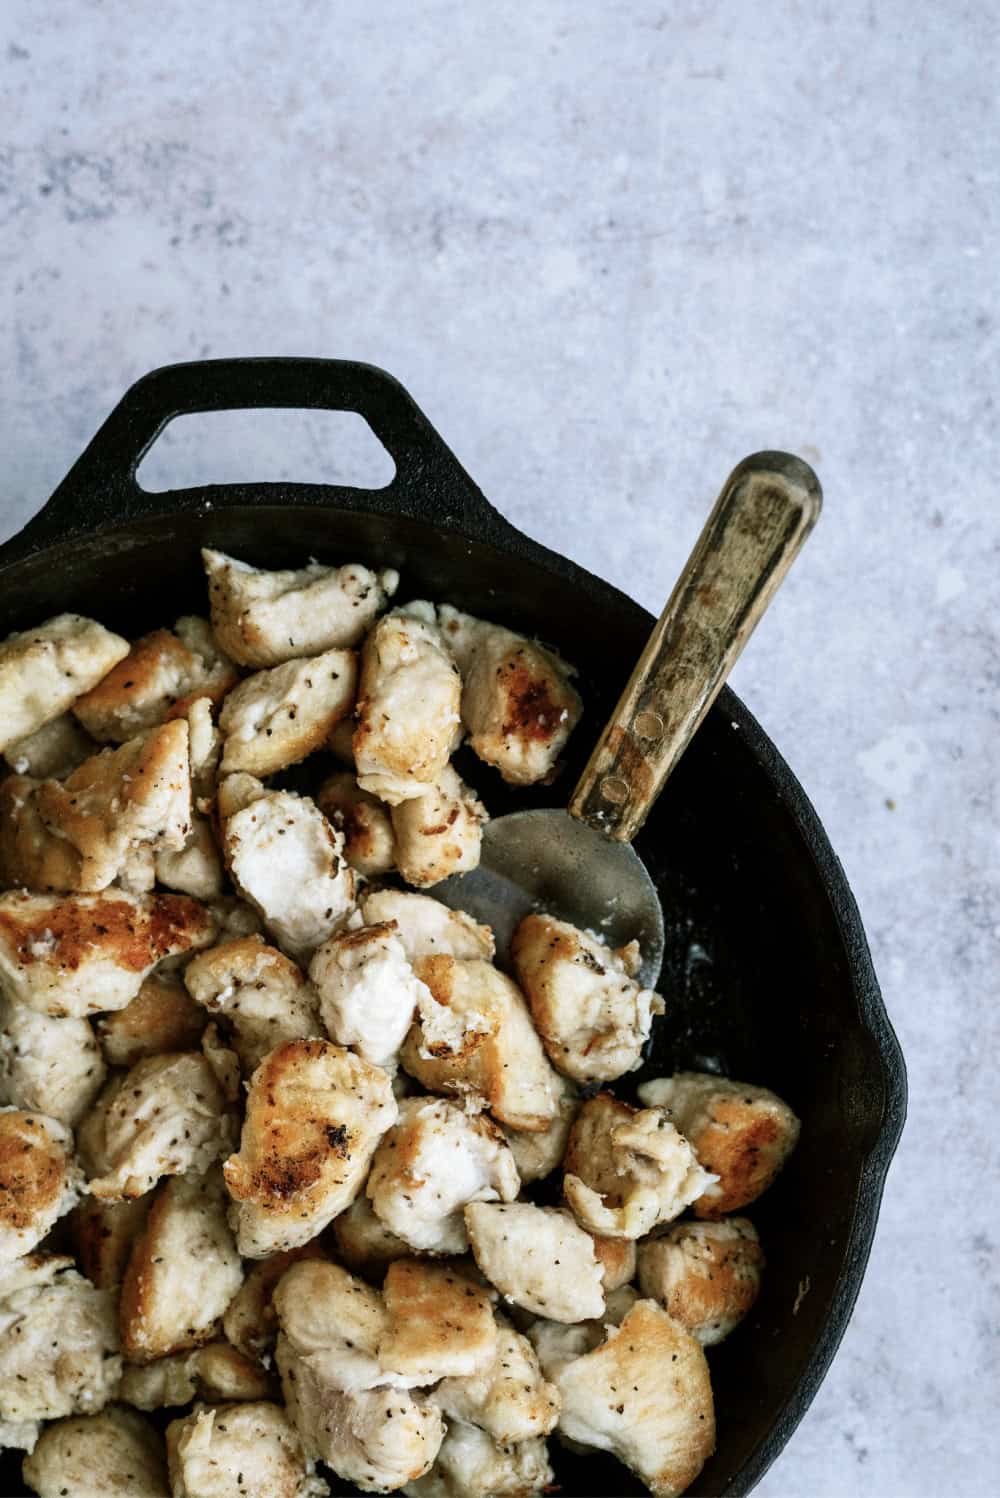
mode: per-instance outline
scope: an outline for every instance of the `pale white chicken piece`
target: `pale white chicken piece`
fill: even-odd
[[[234,1105],[241,1100],[243,1075],[238,1054],[228,1045],[228,1037],[224,1035],[217,1023],[213,1021],[206,1028],[201,1039],[201,1050],[212,1069],[226,1102]]]
[[[16,1423],[55,1419],[74,1414],[97,1413],[114,1397],[122,1369],[113,1291],[97,1289],[76,1270],[70,1258],[46,1254],[34,1254],[0,1265],[0,1421]]]
[[[464,912],[449,908],[432,897],[390,889],[362,893],[360,906],[365,922],[370,925],[392,922],[411,962],[426,956],[444,955],[464,960],[479,959],[491,961],[496,951],[491,928],[478,923]]]
[[[122,1282],[135,1241],[141,1235],[154,1198],[152,1191],[142,1197],[117,1201],[102,1201],[88,1194],[76,1205],[68,1219],[71,1242],[81,1271],[99,1289],[119,1287]]]
[[[444,1379],[434,1388],[430,1397],[448,1419],[478,1426],[501,1446],[547,1435],[555,1426],[558,1418],[559,1400],[558,1390],[543,1377],[536,1352],[529,1341],[503,1317],[497,1317],[498,1344],[494,1360],[478,1374]]]
[[[350,1206],[336,1217],[331,1225],[338,1258],[353,1272],[369,1279],[381,1281],[389,1264],[395,1260],[412,1255],[412,1247],[387,1228],[376,1215],[367,1196],[361,1193]]]
[[[303,961],[342,925],[354,903],[355,875],[343,856],[343,839],[309,798],[284,791],[268,792],[228,818],[224,828],[224,852],[234,880],[250,904],[256,908],[280,946],[298,961]]]
[[[329,1486],[318,1477],[285,1410],[270,1401],[254,1401],[246,1403],[195,1409],[189,1416],[171,1422],[166,1431],[167,1452],[173,1498],[327,1498]]]
[[[590,1233],[638,1240],[661,1224],[671,1221],[705,1193],[713,1179],[701,1166],[690,1143],[676,1130],[666,1110],[659,1108],[636,1109],[604,1092],[582,1104],[571,1128],[564,1161],[564,1197],[577,1219]]]
[[[582,930],[546,915],[531,914],[521,921],[514,933],[511,952],[516,978],[526,996],[537,1028],[553,1066],[582,1084],[614,1079],[640,1066],[642,1049],[650,1033],[653,1016],[664,1012],[664,1002],[658,994],[642,988],[632,975],[636,955],[631,947],[616,953]]]
[[[489,818],[485,807],[452,767],[447,765],[436,782],[422,795],[404,800],[390,810],[396,865],[405,882],[420,888],[427,888],[453,875],[476,868],[479,864],[483,827]]]
[[[210,1013],[219,1017],[231,1030],[234,1046],[247,1076],[277,1046],[291,1040],[323,1036],[317,994],[295,963],[255,935],[222,943],[195,957],[185,970],[184,981],[191,996]]]
[[[372,630],[363,645],[353,747],[359,785],[392,805],[425,793],[440,778],[461,736],[460,706],[462,678],[435,624],[433,606],[417,603],[382,617]]]
[[[329,1037],[341,1045],[352,1047],[365,1059],[395,1074],[399,1052],[416,1014],[418,1003],[431,997],[425,986],[416,978],[393,922],[344,931],[330,938],[314,954],[308,971],[319,997],[322,1020]]]
[[[552,1173],[562,1162],[571,1125],[580,1105],[580,1099],[576,1087],[567,1079],[559,1076],[561,1091],[558,1113],[544,1130],[527,1132],[505,1127],[504,1132],[514,1157],[523,1184],[543,1179]]]
[[[243,810],[254,802],[265,798],[272,793],[260,779],[245,772],[220,777],[217,784],[216,801],[216,809],[219,820],[223,824],[237,813]]]
[[[154,972],[144,980],[136,997],[122,1009],[98,1018],[94,1025],[107,1062],[116,1067],[130,1067],[145,1058],[171,1052],[194,1050],[199,1047],[206,1022],[205,1012],[188,993],[180,976],[172,972]]]
[[[69,1212],[79,1198],[85,1180],[73,1156],[73,1135],[66,1125],[42,1114],[11,1107],[0,1107],[0,1264],[31,1252],[45,1236],[57,1220]]]
[[[473,1203],[465,1208],[465,1221],[473,1255],[481,1272],[509,1301],[537,1315],[558,1321],[573,1322],[600,1316],[605,1307],[601,1265],[596,1256],[592,1237],[583,1231],[566,1212],[523,1202],[509,1204]]]
[[[324,1040],[299,1040],[277,1047],[258,1067],[251,1080],[239,1153],[228,1159],[223,1170],[234,1205],[232,1215],[241,1254],[257,1259],[303,1244],[318,1234],[360,1191],[379,1139],[397,1118],[397,1106],[387,1074],[347,1050]]]
[[[418,1019],[404,1042],[401,1057],[404,1068],[430,1090],[482,1097],[498,1121],[513,1128],[542,1132],[558,1117],[563,1089],[560,1079],[549,1064],[520,991],[508,977],[484,961],[462,961],[443,955],[419,959],[414,965],[415,974],[428,987],[431,999],[420,1002]]]
[[[69,709],[80,695],[93,687],[128,653],[129,643],[94,621],[75,614],[61,614],[30,630],[11,635],[0,644],[0,751],[34,732]]]
[[[21,1465],[24,1479],[41,1498],[169,1498],[164,1440],[153,1424],[134,1411],[112,1404],[98,1414],[60,1419],[44,1431],[33,1452]]]
[[[797,1143],[801,1124],[792,1109],[769,1089],[705,1073],[687,1072],[643,1084],[638,1091],[643,1102],[666,1108],[678,1129],[688,1138],[702,1166],[716,1178],[693,1207],[697,1217],[714,1218],[739,1210],[753,1202],[774,1180]]]
[[[66,712],[46,723],[32,734],[8,744],[2,755],[15,774],[40,779],[63,779],[94,753],[98,746],[83,729],[71,712]]]
[[[611,1452],[642,1479],[657,1498],[677,1498],[695,1479],[714,1448],[715,1432],[713,1400],[708,1368],[702,1347],[654,1301],[641,1299],[627,1315],[618,1330],[599,1347],[570,1361],[555,1377],[562,1401],[558,1429],[571,1441]]]
[[[216,802],[218,768],[222,744],[221,736],[213,720],[213,704],[209,697],[196,697],[187,708],[193,805],[190,832],[183,848],[177,851],[160,851],[155,856],[155,877],[160,884],[206,901],[218,898],[224,886],[224,871],[221,854],[210,817]]]
[[[582,701],[570,681],[576,672],[555,653],[514,632],[464,614],[444,604],[439,611],[440,627],[461,668],[463,682],[461,713],[470,746],[478,756],[498,769],[505,780],[516,785],[534,784],[552,775],[559,756],[582,713]]]
[[[126,851],[115,882],[116,886],[132,894],[147,894],[155,888],[157,878],[156,871],[156,855],[150,846],[143,844],[132,844]]]
[[[757,1233],[747,1218],[730,1218],[716,1222],[685,1222],[677,1224],[665,1234],[641,1243],[638,1250],[639,1283],[644,1295],[659,1302],[703,1346],[715,1345],[729,1335],[752,1308],[759,1292],[764,1259]]]
[[[213,1341],[195,1349],[166,1355],[148,1363],[125,1363],[117,1395],[120,1400],[138,1409],[149,1411],[186,1404],[197,1398],[209,1403],[266,1399],[275,1392],[274,1382],[257,1361],[247,1357],[225,1341]]]
[[[245,772],[265,777],[301,760],[325,744],[336,724],[352,711],[357,688],[358,663],[355,651],[334,649],[313,657],[293,660],[248,677],[226,697],[218,720],[224,739],[221,773]]]
[[[181,1052],[150,1056],[138,1062],[128,1072],[112,1078],[78,1132],[78,1146],[90,1177],[89,1190],[95,1197],[106,1199],[135,1198],[150,1190],[161,1177],[204,1172],[234,1145],[236,1126],[210,1064],[201,1053]]]
[[[12,887],[81,892],[102,891],[124,872],[136,854],[182,848],[191,830],[191,794],[187,722],[166,724],[113,750],[104,750],[84,762],[62,782],[14,776],[0,783],[0,882]]]
[[[600,1346],[604,1341],[609,1328],[618,1328],[640,1297],[631,1286],[622,1286],[608,1294],[605,1309],[601,1316],[570,1324],[537,1318],[528,1325],[525,1334],[536,1352],[545,1379],[555,1381],[560,1373],[572,1360]]]
[[[537,1437],[514,1443],[498,1444],[483,1430],[474,1425],[459,1422],[449,1428],[433,1468],[425,1477],[406,1483],[402,1491],[411,1498],[539,1498],[553,1488],[554,1476],[545,1439]]]
[[[201,695],[217,703],[236,683],[239,675],[232,662],[220,651],[205,620],[187,616],[177,621],[173,631],[158,629],[135,642],[124,659],[111,670],[96,687],[76,700],[72,711],[94,739],[106,743],[120,743],[170,720],[185,718],[190,702]]]
[[[206,549],[201,553],[208,580],[212,620],[217,638],[234,660],[247,667],[273,666],[302,656],[312,656],[331,648],[356,646],[398,585],[399,574],[390,568],[376,573],[357,563],[334,568],[311,562],[303,569],[272,571],[258,569],[215,550]]]
[[[414,1097],[400,1102],[398,1123],[387,1133],[376,1151],[366,1190],[376,1215],[385,1227],[419,1252],[461,1254],[468,1250],[468,1241],[462,1209],[472,1201],[513,1201],[519,1193],[520,1181],[513,1157],[498,1126],[485,1116],[467,1113],[460,1105],[449,1100]]]
[[[389,809],[374,796],[359,787],[353,773],[339,772],[325,779],[317,794],[317,803],[325,816],[343,834],[346,859],[357,872],[369,878],[389,872],[395,865],[395,841]]]
[[[315,1239],[297,1249],[282,1252],[253,1264],[223,1316],[223,1329],[230,1344],[247,1358],[260,1362],[265,1361],[274,1345],[278,1332],[277,1314],[273,1305],[273,1292],[287,1270],[300,1259],[325,1258],[322,1244]]]
[[[0,993],[49,1015],[78,1017],[97,1012],[123,1009],[137,994],[145,977],[162,961],[211,944],[217,928],[210,911],[183,895],[130,895],[122,891],[109,890],[97,895],[70,896],[38,895],[16,892],[0,895]]]
[[[23,1004],[0,999],[0,1103],[39,1112],[73,1128],[96,1097],[106,1077],[106,1068],[90,1022],[86,1018],[49,1017]]]

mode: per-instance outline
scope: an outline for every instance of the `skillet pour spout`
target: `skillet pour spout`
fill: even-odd
[[[849,1320],[873,1239],[885,1177],[903,1125],[907,1100],[904,1061],[883,1004],[860,917],[843,870],[803,790],[776,748],[737,697],[724,688],[635,843],[658,889],[665,916],[666,952],[660,984],[668,1010],[655,1026],[650,1057],[633,1082],[685,1068],[713,1069],[775,1089],[803,1121],[800,1142],[782,1176],[752,1211],[768,1260],[761,1297],[747,1323],[709,1354],[718,1415],[718,1448],[691,1491],[735,1498],[750,1491],[785,1445],[821,1382]],[[132,386],[38,516],[0,549],[0,630],[11,633],[68,610],[86,614],[131,637],[206,605],[198,550],[206,544],[267,568],[298,566],[308,557],[395,567],[402,575],[400,597],[446,601],[544,640],[580,667],[587,722],[596,729],[609,715],[655,621],[617,589],[513,529],[490,504],[401,386],[383,371],[353,362],[280,358],[210,361],[159,368]],[[135,479],[138,463],[170,420],[185,413],[270,407],[343,410],[362,415],[396,463],[394,479],[381,490],[284,483],[203,486],[151,495]],[[610,1456],[556,1452],[557,1479],[566,1498],[645,1491]],[[479,783],[493,815],[541,804],[550,791],[517,791]],[[19,1452],[0,1456],[0,1492],[23,1493]],[[563,769],[568,786],[581,773],[588,737],[584,731]]]

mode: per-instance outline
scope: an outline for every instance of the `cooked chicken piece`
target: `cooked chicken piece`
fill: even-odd
[[[429,1384],[443,1377],[460,1378],[478,1374],[493,1364],[499,1342],[489,1294],[447,1263],[435,1263],[411,1258],[394,1261],[387,1270],[383,1293],[389,1324],[380,1341],[377,1355],[386,1369],[416,1383]]]
[[[412,1253],[412,1247],[387,1228],[376,1215],[367,1196],[361,1193],[347,1210],[337,1216],[331,1226],[338,1256],[350,1270],[369,1279],[381,1281],[389,1264]]]
[[[214,1021],[207,1025],[201,1039],[201,1050],[209,1064],[226,1102],[230,1104],[236,1104],[242,1097],[242,1071],[238,1055],[229,1045],[218,1025]]]
[[[464,912],[450,909],[432,897],[390,889],[362,893],[360,906],[365,922],[370,925],[393,922],[410,962],[425,956],[445,955],[460,959],[492,960],[495,950],[493,934],[489,927],[476,922]]]
[[[339,772],[325,779],[316,796],[320,809],[334,827],[343,834],[346,860],[358,873],[370,878],[390,871],[395,865],[395,843],[389,809],[374,796],[359,787],[353,773]]]
[[[759,1292],[764,1258],[756,1232],[747,1218],[731,1218],[716,1222],[682,1222],[663,1235],[639,1244],[638,1257],[639,1283],[644,1295],[656,1300],[704,1346],[714,1345],[730,1334],[751,1309]]]
[[[501,1317],[497,1317],[498,1343],[494,1360],[476,1375],[445,1378],[433,1391],[430,1397],[448,1419],[472,1424],[487,1432],[501,1446],[545,1435],[555,1427],[560,1409],[557,1389],[543,1378],[537,1356],[530,1342]]]
[[[471,748],[486,762],[496,767],[506,781],[519,785],[533,784],[550,777],[561,753],[582,712],[582,701],[569,681],[576,672],[553,652],[509,630],[462,614],[446,605],[438,611],[442,631],[460,666],[463,682],[461,712]]]
[[[310,799],[287,791],[270,792],[230,817],[224,825],[224,850],[233,878],[248,901],[256,908],[280,945],[296,960],[304,960],[342,924],[354,901],[355,875],[343,857],[343,840]]]
[[[277,1315],[272,1304],[274,1289],[290,1266],[302,1259],[324,1259],[323,1247],[316,1239],[299,1248],[283,1252],[254,1264],[226,1311],[223,1320],[223,1329],[230,1343],[250,1360],[265,1361],[276,1340],[278,1329]]]
[[[272,1049],[291,1040],[322,1036],[317,995],[298,967],[288,957],[256,936],[221,943],[196,957],[185,970],[184,980],[191,995],[212,1014],[219,1016],[232,1032],[234,1046],[245,1074],[249,1075]]]
[[[395,1074],[399,1052],[421,1000],[429,1001],[429,991],[415,976],[393,922],[343,931],[326,941],[313,956],[308,972],[319,994],[322,1020],[329,1036],[341,1045],[353,1047],[363,1058]]]
[[[573,1322],[602,1315],[605,1305],[601,1265],[596,1256],[592,1237],[579,1228],[567,1212],[517,1201],[509,1206],[475,1202],[465,1208],[465,1221],[473,1255],[482,1273],[507,1299],[537,1315],[558,1321]]]
[[[601,1316],[572,1324],[567,1324],[540,1318],[533,1319],[527,1326],[525,1334],[534,1348],[545,1378],[555,1381],[564,1367],[574,1359],[600,1346],[604,1341],[609,1327],[619,1327],[640,1297],[631,1286],[623,1286],[608,1294],[605,1309]]]
[[[210,823],[207,818],[196,812],[192,817],[191,830],[183,848],[175,852],[160,852],[155,855],[155,871],[158,882],[170,889],[185,893],[202,900],[212,900],[221,893],[224,885],[224,870],[221,855]]]
[[[610,1451],[627,1466],[660,1498],[676,1498],[694,1481],[714,1447],[715,1432],[712,1394],[707,1362],[699,1344],[655,1302],[642,1299],[628,1313],[616,1335],[610,1335],[601,1346],[569,1362],[555,1377],[562,1399],[559,1430],[572,1441]]]
[[[474,1425],[458,1423],[449,1428],[432,1470],[424,1477],[407,1483],[402,1490],[411,1498],[508,1498],[538,1498],[552,1490],[554,1479],[544,1438],[532,1438],[516,1443],[497,1444],[487,1433]]]
[[[484,1115],[469,1114],[458,1104],[448,1100],[417,1097],[404,1100],[399,1107],[399,1121],[385,1136],[375,1154],[366,1190],[376,1215],[387,1229],[420,1252],[462,1254],[469,1249],[462,1211],[472,1201],[514,1201],[521,1185],[514,1161],[499,1128]]]
[[[115,882],[116,886],[132,894],[147,894],[154,889],[157,881],[156,868],[156,855],[151,847],[141,844],[132,844],[126,851]]]
[[[122,743],[167,721],[184,717],[191,700],[204,695],[217,702],[235,685],[239,676],[232,663],[218,650],[206,621],[190,618],[177,621],[174,631],[159,629],[135,642],[126,657],[105,676],[99,685],[76,700],[72,711],[94,739],[106,743]]]
[[[202,554],[208,581],[213,626],[220,643],[242,666],[270,666],[337,647],[356,646],[398,585],[398,573],[390,568],[376,573],[357,563],[333,569],[314,562],[299,570],[270,571],[257,569],[217,551],[206,549]]]
[[[403,880],[419,888],[429,887],[452,875],[475,868],[479,865],[483,826],[488,819],[485,807],[449,764],[426,794],[405,800],[392,808],[391,823],[395,841],[396,863]]]
[[[287,1398],[297,1379],[289,1377],[287,1369],[303,1362],[314,1366],[321,1383],[329,1390],[336,1389],[350,1393],[386,1386],[404,1390],[412,1380],[388,1373],[379,1358],[379,1345],[388,1328],[389,1318],[381,1292],[352,1276],[341,1266],[318,1260],[308,1260],[290,1266],[273,1291],[273,1305],[279,1321],[278,1357]]]
[[[242,1283],[242,1268],[226,1218],[227,1197],[219,1171],[212,1170],[203,1175],[176,1176],[159,1187],[142,1234],[136,1240],[122,1285],[120,1315],[123,1354],[132,1362],[144,1363],[205,1343],[217,1333],[221,1317]]]
[[[78,1145],[87,1170],[94,1173],[88,1188],[94,1196],[104,1199],[134,1198],[151,1189],[161,1177],[204,1172],[232,1147],[237,1128],[209,1062],[201,1053],[179,1052],[148,1057],[110,1081],[78,1133]]]
[[[302,1443],[283,1408],[271,1402],[259,1401],[196,1410],[167,1426],[166,1439],[173,1498],[327,1498],[329,1486],[314,1473],[312,1461],[307,1460]]]
[[[635,1278],[637,1267],[637,1251],[635,1242],[630,1239],[592,1235],[595,1253],[602,1268],[602,1282],[606,1295],[627,1285]]]
[[[68,1494],[75,1498],[156,1498],[169,1498],[164,1442],[156,1428],[136,1412],[113,1404],[98,1414],[60,1420],[46,1429],[32,1454],[23,1461],[22,1474],[40,1498],[59,1498]]]
[[[227,820],[253,803],[273,794],[257,777],[241,772],[219,778],[217,786],[216,809],[218,818],[223,827]]]
[[[353,738],[355,725],[352,717],[340,721],[333,729],[328,741],[328,748],[335,758],[341,763],[354,768]]]
[[[53,1018],[21,1004],[0,999],[0,1102],[44,1114],[73,1128],[98,1094],[107,1072],[89,1020],[82,1018]]]
[[[81,1270],[98,1289],[113,1288],[121,1285],[135,1240],[143,1232],[154,1194],[149,1193],[141,1197],[118,1201],[103,1201],[88,1195],[79,1202],[68,1218],[71,1240]]]
[[[590,1233],[637,1240],[660,1224],[670,1222],[701,1196],[711,1182],[711,1176],[701,1167],[689,1142],[677,1131],[665,1110],[653,1107],[638,1111],[604,1092],[582,1104],[571,1129],[564,1161],[564,1197],[577,1219]]]
[[[225,737],[221,773],[245,772],[265,777],[301,760],[324,745],[335,725],[352,711],[357,687],[357,655],[352,650],[334,649],[313,657],[289,662],[251,675],[226,697],[218,722]]]
[[[363,648],[353,748],[360,786],[392,805],[427,792],[427,788],[438,781],[462,735],[460,717],[461,677],[433,619],[433,606],[416,604],[382,617],[369,634]]]
[[[56,1221],[71,1209],[79,1197],[84,1177],[74,1160],[72,1132],[55,1118],[10,1107],[0,1107],[0,1263],[31,1252],[45,1236]]]
[[[80,694],[91,689],[129,652],[128,642],[94,621],[72,614],[61,614],[31,630],[11,635],[0,643],[0,751],[36,732],[39,728],[69,709]]]
[[[96,751],[97,745],[79,724],[71,712],[65,712],[24,738],[8,744],[3,756],[9,766],[17,775],[28,776],[38,779],[63,779]]]
[[[133,739],[117,750],[105,750],[82,763],[64,782],[13,776],[0,783],[0,879],[5,885],[92,893],[105,888],[126,869],[130,854],[139,849],[180,849],[190,832],[191,802],[187,723],[179,722],[158,727],[145,737]]]
[[[210,912],[195,901],[179,895],[136,896],[109,890],[97,895],[67,897],[11,892],[0,896],[0,992],[45,1014],[78,1017],[97,1012],[123,1009],[135,996],[149,972],[161,961],[211,944],[217,928]]]
[[[571,1125],[580,1105],[577,1089],[569,1080],[560,1076],[561,1095],[558,1114],[544,1130],[529,1132],[506,1128],[504,1132],[514,1157],[523,1184],[543,1179],[552,1173],[562,1162]]]
[[[666,1107],[676,1126],[690,1141],[702,1166],[717,1177],[694,1206],[697,1217],[716,1218],[748,1206],[772,1183],[799,1140],[800,1122],[789,1106],[768,1089],[704,1073],[684,1072],[643,1084],[638,1091],[644,1103]]]
[[[52,1419],[79,1413],[97,1413],[114,1395],[121,1373],[114,1295],[110,1290],[98,1290],[76,1270],[70,1258],[46,1254],[34,1254],[0,1265],[0,1421],[18,1422]]]
[[[96,1031],[109,1065],[130,1067],[140,1060],[166,1052],[193,1050],[199,1046],[206,1022],[205,1012],[191,997],[178,974],[155,972],[144,980],[136,997],[122,1009],[96,1019]]]
[[[631,976],[632,952],[614,953],[587,933],[550,916],[531,914],[521,921],[514,934],[511,951],[516,977],[528,1000],[534,1020],[552,1063],[562,1072],[583,1084],[614,1079],[640,1066],[642,1049],[649,1035],[654,1014],[664,1013],[663,998],[642,986]]]
[[[209,907],[218,925],[218,940],[221,942],[253,935],[261,934],[263,927],[258,913],[248,904],[234,896],[222,896],[210,902]]]
[[[256,1070],[251,1081],[239,1153],[231,1157],[224,1166],[227,1187],[236,1204],[233,1213],[240,1251],[245,1257],[260,1258],[306,1243],[352,1202],[362,1186],[379,1139],[396,1120],[398,1110],[387,1074],[345,1049],[322,1040],[298,1040],[276,1047]]]
[[[149,1411],[186,1404],[196,1398],[211,1403],[266,1399],[275,1393],[275,1383],[256,1360],[248,1358],[225,1341],[215,1341],[193,1350],[174,1353],[145,1364],[125,1363],[117,1398],[137,1408]]]
[[[430,1000],[421,1000],[418,1019],[405,1040],[401,1055],[403,1067],[432,1091],[480,1095],[500,1122],[516,1129],[543,1132],[559,1114],[563,1085],[546,1058],[523,997],[515,984],[486,961],[462,961],[444,955],[418,959],[413,971],[430,991]]]
[[[189,743],[192,784],[198,811],[207,814],[211,809],[211,802],[216,792],[223,741],[222,735],[214,721],[212,699],[207,697],[196,697],[187,707],[186,716],[189,727]]]

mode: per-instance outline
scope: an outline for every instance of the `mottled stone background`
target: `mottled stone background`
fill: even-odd
[[[406,383],[488,494],[514,522],[658,608],[724,474],[746,450],[796,448],[817,465],[827,494],[823,522],[733,680],[810,791],[852,879],[911,1072],[912,1116],[890,1180],[871,1268],[843,1348],[814,1406],[760,1493],[828,1497],[996,1493],[998,1322],[996,1101],[998,876],[995,788],[997,562],[998,44],[995,6],[967,3],[628,0],[496,4],[391,0],[145,5],[134,0],[6,0],[0,16],[1,532],[10,533],[39,505],[128,383],[155,364],[206,355],[284,352],[357,357],[389,367]],[[258,422],[158,455],[178,478],[342,475],[364,456],[305,421],[289,436]]]

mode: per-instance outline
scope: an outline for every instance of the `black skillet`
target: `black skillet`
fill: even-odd
[[[571,786],[650,632],[653,617],[619,591],[516,531],[495,511],[399,384],[383,371],[352,362],[293,359],[194,362],[153,371],[129,391],[40,513],[0,550],[0,636],[71,609],[133,636],[206,605],[198,552],[205,543],[269,567],[301,565],[306,557],[396,566],[404,577],[400,596],[446,600],[548,641],[581,666],[587,711],[564,774]],[[633,1081],[683,1067],[712,1067],[777,1090],[803,1119],[801,1143],[778,1182],[752,1210],[769,1259],[761,1299],[749,1320],[710,1356],[718,1416],[718,1450],[690,1491],[734,1498],[749,1492],[781,1450],[815,1394],[847,1325],[868,1259],[886,1173],[904,1123],[906,1090],[904,1061],[882,1002],[859,914],[839,862],[797,780],[741,701],[724,689],[635,843],[660,890],[667,924],[667,952],[660,986],[669,1001],[647,1064]],[[348,410],[364,416],[395,462],[393,482],[379,491],[287,483],[215,486],[151,495],[136,484],[136,466],[165,424],[180,413],[277,407]],[[571,1456],[555,1448],[557,1477],[567,1498],[644,1492],[616,1461],[599,1454]],[[552,791],[511,794],[491,777],[477,779],[493,813],[551,801]],[[17,1452],[0,1456],[0,1492],[23,1493]]]

